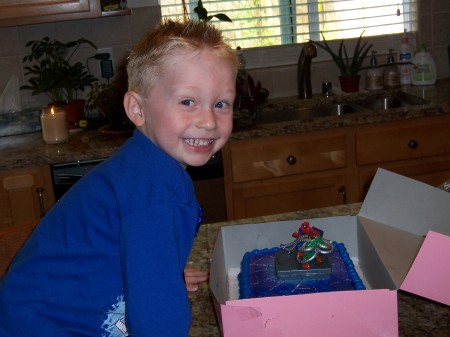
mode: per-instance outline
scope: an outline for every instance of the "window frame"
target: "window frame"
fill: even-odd
[[[247,62],[246,69],[260,69],[276,67],[291,66],[297,64],[303,43],[292,43],[283,45],[259,47],[247,48],[243,49]],[[390,48],[397,50],[401,42],[403,34],[395,34],[375,36],[366,37],[367,41],[373,45],[372,50],[378,50],[377,57],[380,63],[384,63],[384,57],[387,56]],[[313,62],[327,61],[331,61],[331,56],[323,51],[318,50],[318,55]],[[417,32],[408,32],[409,43],[416,49]],[[352,39],[346,39],[346,44],[349,50],[353,50],[355,44],[356,38]],[[332,49],[338,50],[340,40],[328,41]],[[160,7],[163,0],[156,1]],[[151,3],[156,0],[150,0]],[[214,20],[210,22],[214,24]],[[368,57],[366,62],[369,62]]]

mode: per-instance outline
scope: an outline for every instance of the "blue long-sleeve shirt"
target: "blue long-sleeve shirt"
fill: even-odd
[[[196,233],[199,207],[194,192],[192,181],[182,166],[158,148],[142,133],[135,131],[133,137],[112,157],[92,170],[64,195],[40,223],[13,262],[8,273],[0,280],[0,337],[81,336],[125,336],[129,334],[134,337],[187,336],[191,321],[189,302],[183,278],[183,272]]]

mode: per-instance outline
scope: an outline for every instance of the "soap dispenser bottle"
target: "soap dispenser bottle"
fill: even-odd
[[[387,88],[394,88],[400,86],[400,75],[398,69],[398,67],[394,64],[395,62],[395,58],[393,53],[394,49],[389,49],[388,62],[388,66],[385,67],[384,74],[384,86]]]
[[[427,50],[424,44],[421,48],[414,58],[414,66],[412,74],[412,85],[434,85],[436,81],[437,74],[435,61]]]
[[[402,41],[399,48],[399,59],[398,59],[400,63],[408,63],[410,64],[402,64],[399,66],[400,78],[400,85],[410,85],[412,81],[411,80],[411,68],[412,70],[411,63],[413,59],[414,49],[409,43],[408,35],[407,37],[406,32],[406,28],[403,36]]]
[[[372,55],[370,63],[371,67],[366,72],[366,89],[369,90],[378,90],[383,89],[383,71],[379,68],[375,67],[377,66],[376,51],[372,51]]]

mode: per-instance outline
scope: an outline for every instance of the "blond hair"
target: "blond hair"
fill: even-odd
[[[169,58],[175,53],[182,53],[186,50],[194,52],[206,48],[211,50],[219,56],[228,61],[236,74],[238,62],[235,51],[223,40],[221,32],[211,24],[201,21],[193,21],[181,22],[170,20],[165,20],[155,28],[156,29],[145,35],[131,50],[129,54],[127,67],[128,79],[128,89],[146,95],[157,82],[160,75],[161,64]]]

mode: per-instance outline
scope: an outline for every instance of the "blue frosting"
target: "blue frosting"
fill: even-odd
[[[240,299],[275,296],[292,295],[322,292],[353,290],[362,290],[366,289],[356,270],[354,265],[343,243],[339,243],[333,242],[334,247],[334,251],[328,255],[332,268],[332,274],[325,278],[320,279],[294,280],[277,279],[275,268],[275,253],[281,249],[277,247],[255,250],[245,253],[241,265],[241,271],[238,276]]]

